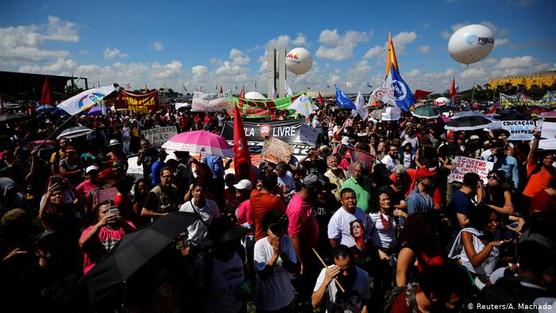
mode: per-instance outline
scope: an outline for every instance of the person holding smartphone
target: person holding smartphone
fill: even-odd
[[[91,270],[105,253],[106,254],[123,238],[125,234],[135,230],[135,225],[129,221],[125,220],[120,216],[118,208],[115,207],[111,201],[106,201],[97,205],[94,210],[97,214],[97,222],[87,228],[83,231],[79,240],[79,246],[82,252],[84,260],[83,263],[83,273],[85,274]]]

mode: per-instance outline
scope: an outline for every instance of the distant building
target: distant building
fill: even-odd
[[[548,71],[544,72],[533,73],[528,75],[513,75],[509,76],[490,79],[488,82],[491,88],[495,88],[499,86],[505,86],[507,83],[513,86],[524,85],[527,89],[532,87],[534,85],[541,87],[544,85],[551,86],[556,83],[556,71]]]
[[[59,101],[65,92],[65,88],[69,82],[75,87],[75,80],[84,80],[85,84],[85,89],[88,89],[87,78],[55,75],[36,74],[2,71],[0,71],[0,95],[5,100],[13,101],[20,100],[28,100],[39,101],[42,92],[42,88],[46,77],[48,77],[49,87],[52,95],[55,100]]]

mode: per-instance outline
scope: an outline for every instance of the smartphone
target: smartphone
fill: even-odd
[[[119,209],[116,207],[112,207],[108,210],[108,214],[117,215],[121,214],[120,213]]]

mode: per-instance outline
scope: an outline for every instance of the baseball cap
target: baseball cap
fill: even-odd
[[[325,185],[325,181],[319,178],[318,175],[314,174],[310,174],[304,178],[302,182],[303,186],[304,187],[308,189],[315,189],[321,187],[323,187]]]
[[[94,171],[98,172],[99,170],[99,168],[97,167],[98,166],[92,165],[87,167],[85,172],[88,174],[92,171]]]
[[[251,181],[250,181],[246,179],[242,179],[237,183],[233,185],[234,187],[235,188],[239,190],[252,190],[252,185]]]
[[[469,137],[471,138],[469,139],[474,140],[478,140],[481,138],[477,135],[473,135]]]

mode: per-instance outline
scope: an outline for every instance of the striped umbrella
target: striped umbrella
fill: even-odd
[[[233,153],[232,149],[224,137],[207,131],[202,130],[200,131],[193,131],[181,133],[176,135],[163,144],[162,148],[169,150],[182,151],[193,153],[198,153],[217,156],[228,157],[232,157]]]
[[[83,136],[93,132],[93,130],[83,126],[77,126],[75,127],[71,127],[61,132],[57,137],[57,139],[66,138],[75,138]]]

